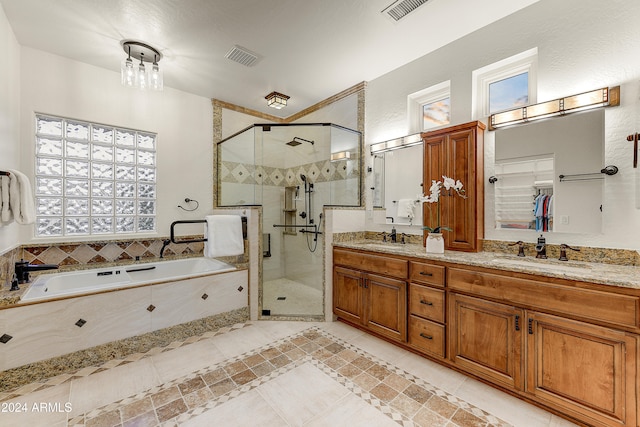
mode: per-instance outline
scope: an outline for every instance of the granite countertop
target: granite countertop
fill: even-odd
[[[414,257],[429,260],[465,265],[531,274],[550,277],[576,280],[606,285],[640,290],[640,267],[576,261],[560,261],[556,259],[537,259],[533,257],[519,257],[502,253],[488,252],[473,253],[454,251],[447,251],[443,254],[427,254],[423,246],[418,244],[384,243],[368,239],[333,243],[333,247],[341,247]]]

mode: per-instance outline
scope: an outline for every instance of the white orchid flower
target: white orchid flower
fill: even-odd
[[[452,188],[455,188],[456,184],[456,183],[454,180],[454,179],[444,176],[443,175],[443,180],[444,180],[443,184],[445,189],[448,190]]]

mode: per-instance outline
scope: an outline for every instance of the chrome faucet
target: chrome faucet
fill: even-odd
[[[538,238],[537,242],[537,246],[536,244],[535,249],[537,253],[536,258],[545,259],[547,258],[546,251],[546,240],[542,235]]]
[[[50,270],[54,269],[58,269],[58,265],[52,264],[31,264],[23,259],[20,261],[15,263],[14,267],[16,280],[20,284],[29,282],[29,272],[34,271]]]
[[[563,243],[560,247],[560,255],[559,260],[562,261],[568,261],[568,259],[566,253],[566,249],[570,249],[574,251],[580,251],[580,249],[571,247],[568,245]]]

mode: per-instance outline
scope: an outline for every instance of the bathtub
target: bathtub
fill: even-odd
[[[205,258],[188,258],[176,260],[134,264],[130,265],[51,274],[41,274],[29,287],[20,300],[23,303],[70,296],[93,293],[101,291],[130,287],[151,283],[173,281],[236,270],[233,266],[215,259]]]

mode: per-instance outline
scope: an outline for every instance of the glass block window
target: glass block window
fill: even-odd
[[[39,114],[35,116],[36,124],[35,140],[36,148],[36,228],[35,233],[37,237],[99,235],[109,235],[156,231],[156,134],[117,127]]]

